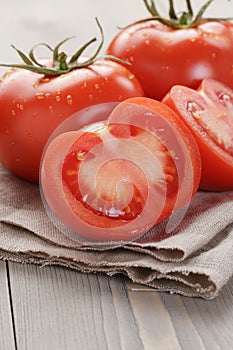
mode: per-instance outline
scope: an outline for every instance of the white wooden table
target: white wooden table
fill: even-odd
[[[132,350],[216,350],[233,350],[233,279],[228,283],[217,298],[209,301],[197,298],[190,298],[151,291],[141,291],[135,290],[133,285],[120,276],[109,277],[99,274],[83,274],[61,267],[46,267],[40,268],[34,265],[26,265],[0,261],[0,350]]]
[[[103,275],[83,274],[63,268],[55,267],[42,267],[0,261],[0,350],[143,350],[170,350],[197,350],[201,349],[214,350],[233,350],[233,279],[226,285],[219,297],[211,301],[148,291],[134,291],[131,284],[119,277],[110,278]],[[71,0],[67,2],[60,0],[41,0],[36,2],[27,0],[7,0],[1,8],[0,43],[0,63],[19,61],[15,53],[10,47],[10,43],[27,52],[34,44],[45,41],[53,46],[66,37],[76,34],[77,38],[66,44],[66,48],[79,46],[94,36],[99,35],[94,18],[98,17],[105,32],[105,47],[118,30],[117,25],[123,26],[146,15],[142,0]],[[211,7],[211,15],[229,16],[233,14],[233,2],[216,0]],[[162,11],[166,8],[165,1],[156,1]],[[176,1],[176,5],[184,9],[185,1]],[[195,7],[199,8],[203,0],[195,0]]]

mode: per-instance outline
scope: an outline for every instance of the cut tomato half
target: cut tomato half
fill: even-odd
[[[201,167],[199,151],[193,136],[187,132],[187,127],[172,110],[160,102],[145,98],[132,98],[117,105],[109,116],[106,121],[91,124],[77,131],[66,132],[54,138],[46,149],[41,166],[41,185],[44,197],[49,207],[58,219],[78,237],[85,237],[89,243],[99,241],[104,242],[129,241],[137,238],[146,232],[157,223],[163,220],[189,202],[199,186]]]
[[[233,90],[221,83],[211,79],[204,79],[197,91],[191,89],[183,86],[174,86],[163,100],[163,102],[173,109],[187,125],[194,136],[198,144],[202,161],[202,175],[200,185],[200,189],[218,191],[229,190],[233,189]]]

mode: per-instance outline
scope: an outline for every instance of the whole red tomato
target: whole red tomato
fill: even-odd
[[[179,84],[193,88],[197,88],[203,78],[212,78],[221,81],[233,89],[233,24],[228,21],[218,20],[203,19],[203,13],[211,1],[204,5],[195,17],[189,1],[186,1],[188,6],[187,12],[182,13],[180,17],[174,12],[173,1],[170,1],[170,19],[161,18],[156,9],[153,1],[144,1],[144,2],[151,13],[152,17],[133,24],[120,31],[117,36],[113,39],[108,48],[107,53],[113,55],[131,63],[130,69],[140,81],[147,96],[156,99],[161,100],[173,85]]]
[[[39,176],[39,167],[43,150],[48,138],[61,122],[81,109],[100,103],[113,101],[118,102],[130,97],[144,95],[141,85],[131,72],[124,66],[112,60],[106,59],[96,59],[96,54],[91,58],[80,57],[76,54],[66,63],[66,57],[64,53],[59,54],[58,50],[61,44],[54,49],[54,62],[48,59],[36,62],[32,50],[28,58],[17,49],[24,61],[24,65],[16,65],[1,78],[0,86],[0,162],[14,174],[24,179],[34,182],[38,182]]]
[[[79,241],[83,237],[92,241],[111,241],[132,240],[149,230],[153,226],[189,203],[198,188],[201,174],[201,163],[199,151],[194,138],[177,114],[163,103],[144,97],[127,99],[116,106],[105,121],[100,121],[88,125],[78,130],[65,132],[58,135],[49,143],[43,155],[41,169],[41,188],[47,211],[53,222],[66,234],[71,235],[73,240]],[[159,236],[158,240],[165,237]]]

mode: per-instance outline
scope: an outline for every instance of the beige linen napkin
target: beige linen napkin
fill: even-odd
[[[168,291],[172,293],[178,293],[188,296],[195,296],[210,299],[216,297],[222,288],[230,279],[233,274],[233,191],[219,193],[209,192],[198,192],[193,199],[181,223],[175,229],[173,235],[169,234],[161,241],[156,240],[157,235],[166,231],[168,220],[156,226],[135,242],[130,242],[123,245],[103,249],[96,247],[84,247],[79,245],[60,232],[52,223],[48,217],[42,203],[38,186],[30,184],[15,177],[10,174],[0,166],[0,258],[21,262],[36,263],[41,265],[54,264],[61,265],[84,272],[102,272],[112,275],[116,273],[121,273],[129,277],[135,283],[135,290],[148,286],[160,291]]]

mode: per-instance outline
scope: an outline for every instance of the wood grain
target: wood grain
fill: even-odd
[[[85,274],[77,273],[64,268],[45,267],[41,268],[31,265],[12,264],[10,266],[14,315],[16,324],[16,333],[18,348],[23,349],[43,350],[64,349],[71,350],[75,349],[90,350],[96,349],[105,350],[111,349],[116,350],[123,349],[127,350],[132,349],[136,350],[143,349],[135,321],[123,282],[120,278],[109,278],[103,275]]]
[[[134,314],[146,349],[153,349],[153,340],[158,339],[154,344],[157,344],[158,349],[178,349],[199,350],[203,349],[220,350],[233,349],[233,277],[223,289],[219,296],[213,300],[206,300],[199,298],[189,298],[167,293],[157,293],[148,288],[143,291],[134,287],[132,290],[132,284],[128,283],[129,294],[132,310]]]
[[[5,350],[11,350],[15,349],[14,338],[13,327],[10,302],[10,297],[8,285],[7,268],[6,270],[7,265],[4,261],[0,261],[0,349]]]
[[[164,349],[168,350],[173,349],[181,349],[174,327],[172,320],[168,312],[165,307],[160,294],[156,292],[144,291],[135,291],[129,290],[128,294],[131,305],[132,310],[135,316],[139,332],[144,345],[144,349],[152,350],[157,349]]]
[[[18,350],[24,349],[43,350],[142,350],[203,350],[215,349],[222,350],[231,349],[233,342],[233,278],[215,300],[209,301],[197,298],[188,298],[166,293],[160,293],[146,289],[142,291],[132,288],[129,282],[120,277],[109,277],[99,274],[83,274],[61,267],[46,267],[40,268],[34,265],[26,265],[9,263],[9,268],[15,325]],[[9,308],[3,312],[6,314],[10,312]]]

